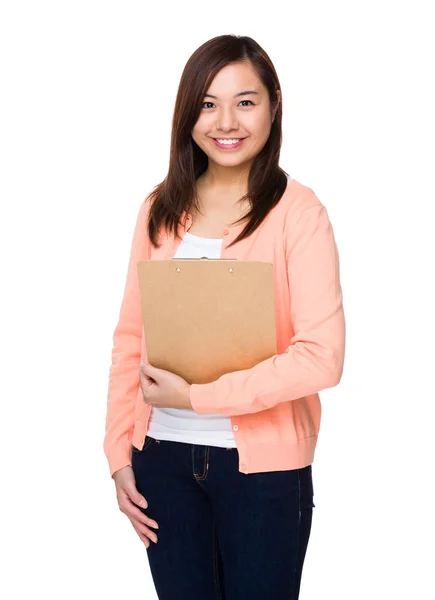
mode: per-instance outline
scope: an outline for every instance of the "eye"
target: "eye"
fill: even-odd
[[[215,103],[209,102],[211,101],[207,101],[202,104],[202,108],[209,108],[204,106],[204,105],[209,104],[213,105]],[[254,106],[254,103],[250,100],[242,100],[240,103],[244,102],[248,102],[252,105]],[[250,105],[245,105],[245,107],[248,106]]]

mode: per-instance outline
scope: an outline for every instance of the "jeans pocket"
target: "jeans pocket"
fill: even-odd
[[[154,440],[155,439],[147,435],[144,442],[144,446],[143,446],[142,450],[139,449],[134,446],[132,446],[132,452],[136,454],[137,453],[141,453],[145,452],[147,448],[151,445]]]

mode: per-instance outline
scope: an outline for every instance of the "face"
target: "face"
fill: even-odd
[[[249,63],[232,63],[222,68],[216,75],[204,97],[200,115],[192,131],[192,136],[197,145],[205,152],[210,162],[222,166],[234,167],[251,163],[264,146],[269,136],[276,109],[272,112],[267,89]]]

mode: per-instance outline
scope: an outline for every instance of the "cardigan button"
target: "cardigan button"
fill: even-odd
[[[229,231],[226,227],[223,232],[224,235],[228,235]]]
[[[240,428],[239,427],[238,425],[234,425],[233,428],[234,431],[236,431]]]
[[[245,464],[241,464],[241,470],[246,471],[246,465]]]

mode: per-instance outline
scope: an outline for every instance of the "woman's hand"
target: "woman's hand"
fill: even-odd
[[[115,482],[117,497],[119,508],[129,519],[142,542],[149,548],[151,539],[156,544],[158,540],[157,534],[150,528],[158,529],[159,527],[157,522],[146,515],[143,511],[148,508],[148,503],[144,496],[139,493],[136,487],[136,483],[132,467],[126,466],[118,470],[112,475]]]
[[[160,408],[171,408],[188,409],[193,410],[190,400],[190,384],[181,377],[168,371],[154,367],[148,363],[141,363],[140,374],[140,383],[144,399],[147,404]]]

